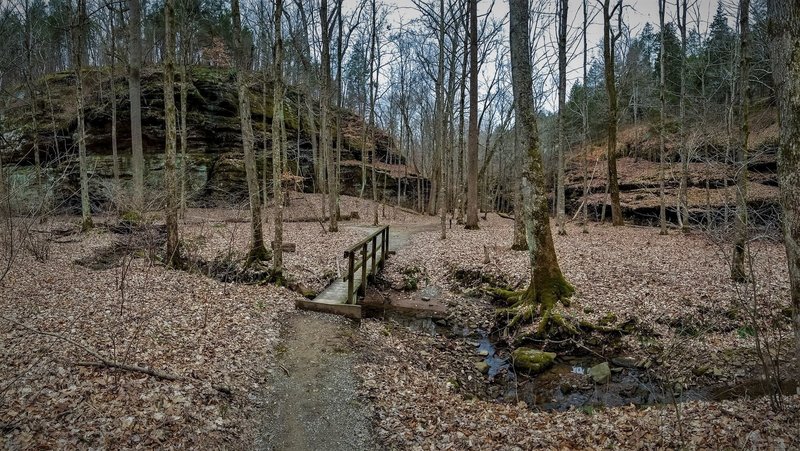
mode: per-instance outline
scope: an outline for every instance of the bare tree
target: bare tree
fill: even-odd
[[[165,121],[166,140],[165,145],[165,163],[166,221],[167,235],[165,264],[174,267],[179,266],[180,258],[178,231],[178,206],[179,202],[178,181],[176,166],[176,152],[177,142],[175,96],[174,87],[175,59],[175,11],[174,0],[166,0],[164,8],[165,36],[164,83]]]
[[[330,32],[333,20],[329,15],[327,0],[321,0],[320,12],[321,40],[321,74],[320,103],[320,144],[322,148],[322,155],[326,169],[328,202],[330,216],[329,225],[329,231],[334,232],[338,231],[338,224],[336,214],[336,194],[338,190],[336,183],[336,170],[331,148],[330,125],[329,113],[331,104],[331,89],[330,48]]]
[[[446,240],[445,210],[446,212],[445,199],[444,160],[445,146],[444,142],[445,136],[444,97],[444,89],[445,67],[444,57],[445,49],[445,13],[444,0],[440,0],[438,20],[439,27],[438,32],[438,41],[439,45],[437,69],[437,75],[435,85],[435,150],[438,162],[438,168],[436,175],[438,179],[438,206],[442,211],[440,218],[440,225],[441,229],[440,238]]]
[[[111,102],[111,124],[112,164],[115,189],[120,189],[120,168],[118,154],[117,125],[117,108],[116,81],[116,66],[117,54],[116,43],[117,45],[116,26],[114,20],[117,11],[110,2],[107,6],[109,11],[110,51],[110,80]]]
[[[557,227],[559,235],[566,235],[565,222],[565,167],[565,163],[564,159],[567,148],[567,143],[565,131],[565,113],[566,105],[567,35],[568,11],[568,0],[559,0],[557,5],[558,13],[558,107],[557,129],[558,139],[557,162]]]
[[[77,111],[78,115],[77,122],[77,132],[79,155],[80,189],[82,219],[81,227],[84,231],[93,228],[88,182],[88,165],[86,151],[86,143],[83,71],[83,65],[86,59],[85,53],[86,31],[88,24],[88,18],[86,12],[86,0],[78,0],[75,22],[72,28],[73,40],[73,63],[75,68],[76,84]]]
[[[269,254],[264,245],[262,223],[259,187],[254,149],[254,138],[252,125],[249,90],[247,79],[247,55],[242,40],[242,33],[239,0],[232,0],[233,32],[235,44],[236,60],[236,73],[239,103],[239,114],[241,125],[245,168],[251,216],[251,241],[247,259],[248,264],[268,259]]]
[[[534,105],[529,44],[529,9],[528,0],[510,0],[510,36],[512,84],[517,123],[519,128],[519,147],[527,150],[527,164],[522,175],[522,188],[524,218],[529,251],[531,270],[531,281],[527,290],[519,296],[515,306],[518,310],[509,325],[531,318],[537,310],[543,315],[540,328],[546,328],[552,318],[550,312],[557,302],[567,303],[574,290],[562,275],[555,252],[550,226],[546,190]]]
[[[731,271],[731,278],[737,282],[746,281],[747,277],[745,266],[745,249],[748,239],[748,215],[747,208],[749,116],[749,100],[750,96],[749,79],[750,74],[749,23],[750,0],[740,0],[739,5],[739,73],[737,94],[738,98],[735,108],[735,114],[739,127],[738,133],[736,137],[737,169],[736,203],[737,207],[734,223],[735,231]]]
[[[282,130],[284,118],[283,113],[283,43],[281,25],[283,10],[283,0],[275,0],[274,23],[273,66],[273,104],[272,133],[272,155],[273,195],[275,208],[274,225],[273,268],[274,274],[279,277],[282,273],[283,217],[282,171],[281,158],[284,141]]]
[[[133,198],[133,208],[140,212],[144,206],[144,165],[141,112],[141,78],[142,56],[141,19],[141,0],[129,0],[129,18],[128,22],[129,40],[128,46],[129,50],[129,71],[128,76],[130,104],[131,138],[131,159]]]
[[[583,97],[582,108],[582,126],[584,146],[587,146],[585,151],[584,172],[584,180],[582,210],[583,225],[582,230],[583,233],[588,233],[588,209],[589,181],[589,147],[590,145],[589,136],[588,106],[589,96],[587,70],[588,63],[587,59],[588,53],[587,37],[588,23],[588,0],[583,0],[582,4],[583,8],[583,31],[582,35],[583,51],[583,62],[582,66],[583,72],[583,86],[585,93]]]
[[[800,4],[796,0],[769,0],[768,7],[769,12],[771,45],[770,54],[780,118],[779,179],[783,217],[783,231],[788,263],[797,361],[800,362],[800,87],[797,82],[800,77]]]
[[[689,221],[688,210],[688,179],[689,157],[689,147],[686,143],[686,77],[687,41],[687,21],[688,7],[687,0],[676,0],[676,22],[680,31],[681,39],[680,68],[679,120],[679,150],[681,158],[681,174],[679,188],[678,216],[681,227],[684,231],[688,230]]]
[[[470,57],[469,62],[470,66],[469,81],[469,123],[467,157],[467,188],[466,229],[478,229],[478,116],[478,38],[477,15],[477,0],[469,0],[469,47]]]
[[[666,0],[658,0],[660,33],[659,62],[659,93],[660,105],[659,128],[659,198],[660,202],[659,215],[660,235],[667,235],[666,210],[665,187],[665,121],[666,99],[666,75],[665,52],[665,18]]]
[[[615,73],[616,43],[622,34],[622,0],[618,0],[611,6],[612,0],[598,0],[602,6],[604,35],[603,40],[604,74],[609,106],[607,125],[608,188],[611,199],[612,221],[614,226],[624,225],[621,211],[617,169],[617,148],[618,104]],[[617,14],[618,25],[616,32],[613,28],[612,22]]]

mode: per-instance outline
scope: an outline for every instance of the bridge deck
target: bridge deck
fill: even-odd
[[[296,301],[296,306],[301,309],[336,314],[351,318],[358,319],[362,318],[362,307],[356,303],[347,304],[348,290],[348,281],[338,277],[333,283],[320,293],[312,300],[300,300]],[[356,292],[360,290],[362,282],[361,279],[361,269],[359,268],[353,278],[353,287]],[[371,276],[372,261],[374,259],[370,256],[366,261],[367,273]],[[381,261],[381,252],[377,252],[375,256],[378,259],[376,263],[376,270],[379,270]],[[376,250],[381,251],[383,246],[379,244]],[[356,293],[353,298],[358,298]]]

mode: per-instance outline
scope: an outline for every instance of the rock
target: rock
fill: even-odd
[[[475,367],[480,373],[484,374],[488,373],[489,369],[490,369],[490,365],[484,361],[480,361],[475,363]]]
[[[477,354],[480,356],[487,356],[489,355],[489,351],[485,349],[477,351]]]
[[[429,301],[435,298],[439,295],[440,289],[434,285],[430,285],[422,290],[421,295],[421,299],[425,301]]]
[[[552,366],[557,353],[547,352],[529,348],[522,347],[515,349],[512,353],[512,359],[514,367],[519,370],[530,374],[534,374],[542,372]]]
[[[592,379],[596,384],[604,384],[609,382],[611,374],[610,368],[607,362],[602,363],[591,367],[587,373]]]
[[[601,326],[607,326],[616,322],[617,320],[617,315],[612,312],[608,313],[598,320],[598,324]]]
[[[626,357],[622,356],[623,357],[616,357],[611,359],[612,364],[619,367],[628,368],[636,368],[637,364],[636,360],[630,357]]]

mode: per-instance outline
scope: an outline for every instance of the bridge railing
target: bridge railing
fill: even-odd
[[[348,269],[347,273],[342,279],[347,282],[347,304],[355,304],[357,299],[356,292],[366,293],[367,283],[368,276],[376,274],[379,268],[383,266],[385,260],[388,255],[389,243],[389,227],[388,225],[381,228],[346,250],[345,249],[344,256],[348,262]],[[360,285],[356,288],[355,281],[358,276],[360,279]]]

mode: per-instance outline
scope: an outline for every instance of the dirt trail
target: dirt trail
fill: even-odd
[[[263,448],[271,450],[338,450],[375,449],[377,445],[371,429],[372,415],[370,409],[359,400],[357,376],[353,372],[356,356],[351,344],[351,339],[358,331],[357,324],[344,318],[331,315],[297,311],[289,315],[282,333],[284,340],[277,350],[279,366],[275,370],[272,395],[267,407],[269,411],[266,418]]]
[[[278,366],[274,369],[272,393],[268,402],[262,442],[258,447],[273,450],[324,450],[328,451],[378,448],[372,429],[372,415],[370,407],[359,398],[359,382],[353,370],[357,357],[351,341],[358,332],[358,323],[338,316],[295,310],[284,319],[281,344],[277,348]],[[390,250],[397,251],[406,246],[414,233],[438,229],[437,223],[390,226]],[[356,226],[372,232],[372,227]]]

